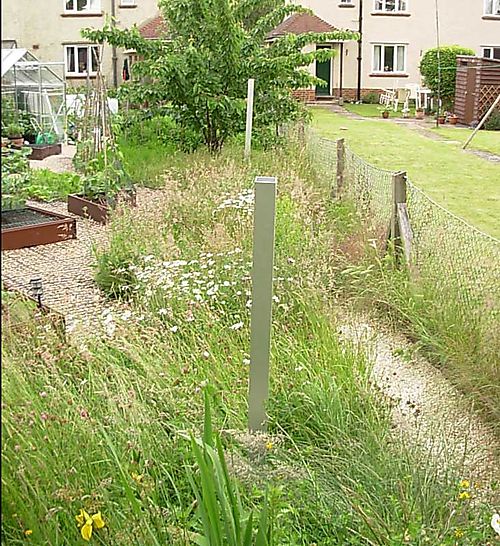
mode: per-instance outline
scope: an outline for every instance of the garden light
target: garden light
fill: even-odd
[[[39,307],[43,306],[42,305],[41,301],[43,293],[43,288],[42,281],[41,277],[35,277],[30,280],[31,293],[33,297],[37,300]]]

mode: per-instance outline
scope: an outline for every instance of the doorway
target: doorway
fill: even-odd
[[[317,77],[325,81],[328,84],[325,86],[316,86],[316,90],[315,92],[316,96],[330,96],[332,87],[332,59],[328,59],[330,60],[319,62],[321,61],[316,61],[316,77]],[[331,49],[332,45],[317,45],[316,48],[317,50],[324,49]]]

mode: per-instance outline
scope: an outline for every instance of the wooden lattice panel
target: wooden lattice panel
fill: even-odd
[[[479,101],[479,118],[481,119],[496,99],[500,91],[500,85],[485,85],[481,87]],[[500,110],[500,106],[496,109]]]

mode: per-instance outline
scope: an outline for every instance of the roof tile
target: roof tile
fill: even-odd
[[[272,31],[268,34],[267,39],[273,39],[290,33],[299,35],[310,32],[321,33],[332,32],[337,29],[335,27],[317,16],[313,14],[305,13],[295,13],[286,19]]]

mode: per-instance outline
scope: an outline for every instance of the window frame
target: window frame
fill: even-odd
[[[99,44],[90,44],[78,43],[76,44],[64,44],[64,51],[65,73],[65,77],[95,77],[97,74],[97,65],[93,71],[92,51],[92,47],[97,49],[97,58],[96,62],[99,62]],[[87,48],[87,68],[89,65],[89,53],[90,55],[90,71],[81,72],[77,69],[78,61],[78,48]],[[75,49],[74,50],[75,67],[77,70],[75,71],[69,71],[68,54],[68,50],[71,48]]]
[[[500,52],[500,45],[488,45],[486,46],[481,46],[481,56],[484,58],[490,59],[494,60],[500,60],[500,56],[499,55],[498,59],[494,56],[494,51],[497,50]],[[490,50],[492,56],[488,57],[484,54],[486,50]]]
[[[120,0],[119,7],[125,7],[129,8],[130,7],[136,7],[137,5],[137,0]]]
[[[95,2],[97,6],[96,8],[79,10],[78,11],[77,0],[63,0],[63,10],[64,14],[78,15],[83,14],[81,15],[90,14],[102,14],[102,0],[88,0],[89,6],[93,2]],[[68,1],[73,1],[73,8],[68,10],[67,6]]]
[[[387,4],[387,0],[374,0],[373,7],[373,12],[377,14],[405,14],[409,13],[409,4],[410,0],[395,0],[396,4],[396,10],[387,10],[386,8]],[[406,6],[404,10],[400,9],[400,4],[402,1],[406,2]],[[378,10],[377,6],[378,2],[379,1],[383,2],[383,8]]]
[[[483,3],[483,15],[487,17],[500,17],[500,0],[484,0]],[[491,1],[491,12],[487,11],[488,10],[488,6]]]
[[[399,76],[407,74],[407,70],[408,44],[400,43],[393,43],[374,42],[372,45],[372,69],[371,74],[374,76],[386,76],[390,75]],[[404,47],[403,65],[403,69],[390,71],[380,70],[375,70],[376,47],[382,47],[381,54],[382,64],[385,57],[385,47],[394,47],[394,57],[393,57],[397,69],[397,47]]]

